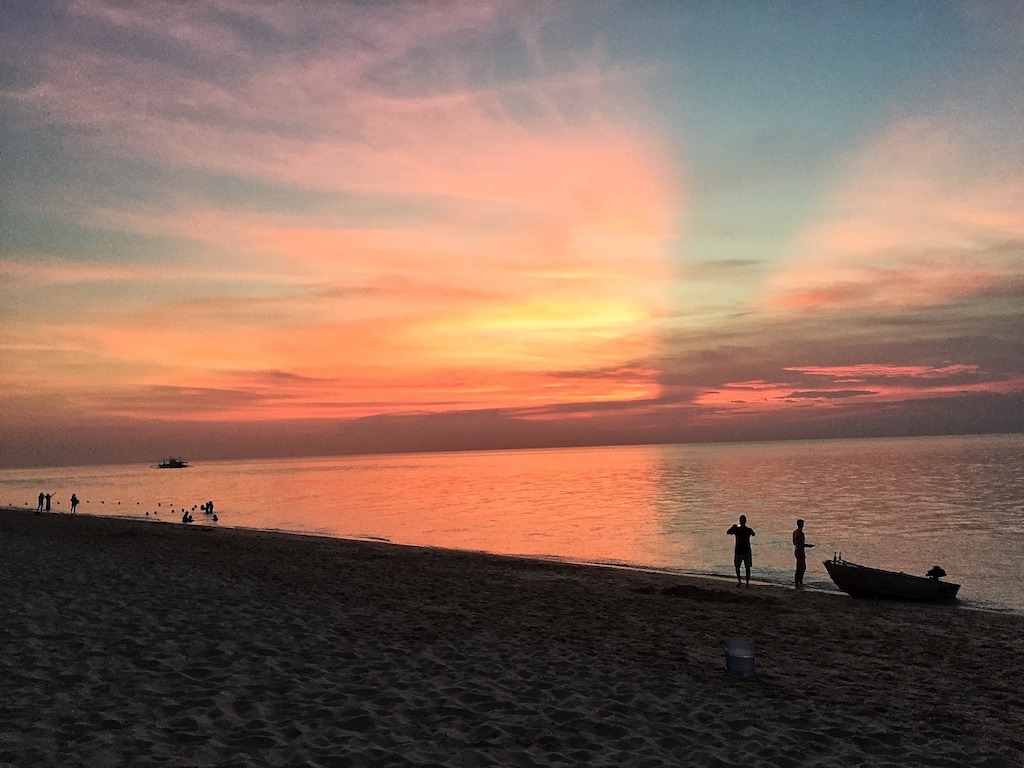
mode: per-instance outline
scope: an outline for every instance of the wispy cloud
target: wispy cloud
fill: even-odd
[[[950,364],[938,367],[921,365],[907,366],[876,364],[859,364],[850,366],[808,367],[794,367],[785,369],[805,374],[831,378],[837,381],[850,383],[895,379],[935,381],[979,373],[978,365]]]
[[[24,115],[40,123],[71,127],[70,141],[116,162],[152,165],[176,180],[147,199],[116,197],[75,206],[79,225],[134,236],[155,245],[126,264],[62,263],[30,256],[6,262],[23,283],[39,289],[65,281],[106,281],[135,297],[125,306],[91,305],[88,318],[23,328],[35,344],[72,334],[100,358],[137,361],[140,386],[186,386],[193,404],[214,391],[235,392],[224,373],[274,369],[311,377],[296,385],[307,393],[277,399],[278,410],[316,406],[336,415],[386,401],[398,408],[444,401],[467,407],[506,397],[512,402],[602,396],[597,386],[554,385],[545,375],[562,367],[617,364],[654,345],[647,322],[665,303],[666,243],[674,234],[681,197],[678,186],[663,167],[659,145],[620,102],[629,85],[621,70],[590,49],[549,57],[537,36],[551,8],[528,13],[514,4],[438,3],[416,9],[232,3],[132,7],[82,0],[71,7],[82,30],[38,55],[40,76],[12,97]],[[247,184],[346,196],[289,212],[251,209],[180,183],[180,179],[227,176]],[[504,49],[516,66],[474,66],[490,45]],[[230,414],[212,406],[198,411],[238,418],[250,399],[230,397]],[[374,221],[355,220],[346,208],[373,199]],[[397,380],[415,381],[422,397],[397,392]],[[459,380],[457,396],[442,393],[447,370]],[[178,251],[161,259],[160,243],[175,243]],[[192,295],[184,297],[172,285],[189,280]]]
[[[802,235],[790,260],[773,274],[770,305],[778,308],[843,309],[937,305],[973,296],[1021,290],[1024,280],[1024,169],[1011,155],[994,162],[982,156],[954,127],[929,118],[903,121],[884,133],[854,160],[851,179],[842,185],[834,197],[831,216]]]
[[[740,423],[971,396],[990,405],[1019,390],[1024,361],[1024,150],[1019,142],[1024,66],[1016,14],[1003,19],[979,6],[930,8],[908,25],[870,5],[844,10],[844,45],[820,37],[838,29],[829,7],[793,15],[784,36],[767,29],[758,4],[725,13],[701,3],[637,8],[608,4],[434,1],[410,4],[244,2],[126,4],[109,0],[70,0],[42,11],[28,3],[0,29],[0,95],[5,113],[0,216],[0,392],[20,418],[84,415],[141,420],[173,401],[177,421],[352,419],[475,412],[488,416],[447,423],[550,425],[571,418],[571,439],[672,439],[707,417]],[[738,24],[749,23],[750,60],[727,55]],[[807,51],[835,52],[808,70]]]
[[[734,416],[745,413],[774,412],[811,408],[832,409],[850,404],[881,404],[973,394],[1010,394],[1024,392],[1024,375],[994,375],[974,365],[952,364],[935,367],[927,366],[899,366],[883,364],[861,364],[852,366],[806,367],[785,368],[785,372],[799,377],[778,381],[757,380],[726,383],[720,387],[704,391],[695,399],[695,403],[722,415]]]

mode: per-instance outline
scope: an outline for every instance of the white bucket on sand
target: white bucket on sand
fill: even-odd
[[[753,641],[741,638],[728,640],[726,647],[726,670],[729,675],[740,678],[750,677],[754,675],[756,667],[756,653]]]

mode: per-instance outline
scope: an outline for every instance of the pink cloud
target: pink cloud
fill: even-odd
[[[948,378],[964,374],[979,373],[978,365],[962,364],[949,364],[939,367],[915,365],[860,364],[849,366],[796,367],[789,367],[784,370],[803,373],[808,375],[829,377],[846,382],[861,382],[877,378],[898,378],[931,380]]]
[[[41,55],[39,81],[13,96],[20,111],[32,119],[65,127],[69,143],[95,157],[156,166],[170,178],[201,171],[304,192],[325,193],[310,210],[298,204],[272,213],[176,192],[158,199],[61,206],[80,226],[147,237],[154,243],[145,264],[64,266],[51,261],[30,266],[26,257],[11,267],[28,290],[62,289],[80,281],[106,286],[78,317],[24,325],[18,343],[52,350],[69,344],[94,362],[72,388],[81,393],[109,391],[132,414],[152,407],[146,393],[181,386],[194,406],[212,418],[329,414],[446,407],[529,406],[656,394],[656,379],[617,380],[551,375],[563,370],[612,369],[651,353],[672,278],[666,250],[685,200],[665,164],[665,146],[647,131],[633,75],[607,63],[598,49],[546,58],[538,30],[557,6],[524,9],[512,3],[417,4],[415,13],[389,6],[215,3],[213,7],[171,3],[137,7],[91,0],[72,5],[87,30],[103,27],[108,35],[162,38],[174,60],[99,48],[87,33]],[[308,47],[255,51],[223,18],[250,17],[288,37],[310,37]],[[478,65],[494,32],[514,35],[525,58],[517,76]],[[363,221],[345,208],[345,200],[372,198],[373,216]],[[31,379],[52,382],[59,367],[44,365]],[[413,53],[431,60],[430,73],[409,65]],[[257,371],[280,371],[296,378],[248,376]],[[117,360],[117,380],[104,374],[104,363]]]
[[[229,74],[216,80],[155,60],[90,49],[84,41],[43,56],[41,81],[14,97],[27,114],[77,128],[74,140],[111,155],[162,163],[173,170],[192,167],[316,189],[385,194],[428,194],[526,200],[537,191],[537,178],[559,172],[577,173],[575,162],[602,162],[605,156],[581,156],[581,133],[590,144],[603,129],[611,141],[623,144],[600,111],[612,103],[601,92],[628,87],[621,74],[584,58],[563,70],[506,82],[498,71],[490,82],[482,82],[470,63],[443,52],[459,33],[493,30],[497,24],[510,24],[527,41],[549,12],[542,9],[510,18],[504,4],[470,3],[422,4],[412,13],[352,5],[301,7],[223,3],[232,14],[256,17],[294,36],[316,30],[317,39],[304,54],[245,50],[244,41],[198,5],[158,4],[139,9],[98,2],[79,2],[76,11],[126,30],[166,37],[204,57],[215,57]],[[421,48],[440,59],[448,80],[441,87],[419,72],[401,66],[406,55]],[[557,105],[569,93],[593,107],[583,124],[572,125]],[[536,111],[528,126],[508,103],[531,103]]]
[[[790,258],[783,262],[772,277],[769,305],[776,308],[845,308],[928,306],[999,290],[1003,285],[1024,283],[1024,267],[1019,250],[1006,244],[1024,242],[1024,165],[1017,164],[1011,152],[998,163],[985,159],[970,142],[971,126],[934,119],[912,119],[893,126],[857,156],[850,165],[848,179],[839,185],[826,220],[806,230],[796,243]]]
[[[1014,394],[1024,392],[1024,375],[996,376],[988,374],[975,365],[950,363],[942,366],[870,364],[846,366],[819,366],[787,367],[785,371],[801,374],[801,379],[777,382],[761,380],[731,382],[703,391],[694,399],[694,403],[720,415],[728,415],[819,410],[828,412],[854,405],[895,403],[971,394]]]
[[[132,280],[142,277],[147,270],[140,265],[110,264],[72,262],[55,258],[46,254],[32,253],[19,257],[0,257],[0,280],[23,289],[27,287],[43,287],[71,283],[83,283]]]

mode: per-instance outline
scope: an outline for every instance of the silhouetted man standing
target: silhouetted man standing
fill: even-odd
[[[795,580],[795,587],[798,589],[802,588],[804,574],[806,570],[806,560],[805,549],[813,547],[815,544],[809,544],[805,542],[805,536],[803,530],[804,520],[798,519],[796,522],[797,527],[792,534],[792,538],[794,546],[794,553],[796,561]]]
[[[753,529],[749,528],[746,524],[747,517],[742,514],[739,518],[739,525],[732,525],[726,534],[735,536],[734,563],[738,586],[743,584],[740,577],[740,566],[744,563],[746,571],[746,582],[749,587],[750,574],[752,565],[752,553],[750,539],[756,535]]]

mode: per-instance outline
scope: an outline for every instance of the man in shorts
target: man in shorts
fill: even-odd
[[[746,525],[747,518],[742,514],[739,518],[739,525],[732,525],[726,533],[735,537],[734,563],[738,586],[742,585],[740,574],[740,566],[744,563],[746,574],[746,584],[749,585],[752,562],[752,553],[750,540],[756,533]]]

